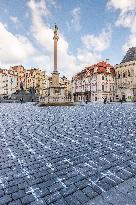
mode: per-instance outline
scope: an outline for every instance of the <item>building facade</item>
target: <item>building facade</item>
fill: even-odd
[[[48,85],[48,77],[45,71],[40,70],[42,69],[32,68],[34,69],[27,70],[26,73],[26,90],[30,91],[28,90],[33,87],[34,87],[37,95],[39,96],[46,95],[46,89]]]
[[[130,100],[130,102],[135,100],[136,78],[136,61],[128,61],[130,62],[125,62],[115,66],[116,78],[116,100],[122,99],[129,102]]]
[[[23,90],[29,93],[30,91],[35,90],[35,94],[38,96],[46,95],[46,89],[48,86],[48,77],[45,71],[42,70],[38,68],[29,69],[29,70],[26,69],[21,65],[17,66],[10,67],[10,69],[0,69],[0,95],[3,96],[8,96],[10,99],[11,94],[18,92],[21,88],[22,85]]]
[[[85,100],[92,102],[96,101],[100,102],[103,101],[107,96],[107,100],[112,101],[116,100],[115,99],[115,71],[113,66],[112,66],[108,63],[104,61],[103,61],[94,65],[87,67],[75,76],[73,77],[72,82],[72,88],[74,99],[74,101],[87,101]]]
[[[120,64],[115,66],[116,78],[116,98],[117,100],[122,99],[129,102],[136,101],[136,47],[133,47],[129,48],[121,63]]]
[[[0,96],[5,97],[3,96],[8,96],[10,97],[12,93],[14,93],[16,91],[17,83],[17,77],[12,74],[9,70],[4,69],[0,69]]]
[[[69,80],[64,76],[62,77],[60,77],[60,85],[64,87],[65,93],[65,95],[69,97],[70,99],[71,97],[72,89],[72,85],[70,80]]]
[[[25,84],[26,86],[26,70],[22,65],[18,65],[16,66],[10,67],[9,71],[11,72],[9,73],[13,73],[11,74],[17,77],[17,81],[16,90],[20,90],[20,85],[22,82],[22,85],[25,91],[26,87]]]

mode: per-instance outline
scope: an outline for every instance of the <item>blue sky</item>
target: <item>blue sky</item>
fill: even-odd
[[[77,72],[83,69],[84,67],[108,58],[110,63],[113,65],[120,63],[127,49],[132,46],[136,46],[136,0],[11,0],[0,0],[0,63],[1,67],[7,68],[11,65],[21,64],[28,68],[33,67],[39,67],[46,70],[49,74],[53,68],[53,31],[52,29],[56,22],[59,28],[58,57],[58,67],[60,72],[70,77]]]

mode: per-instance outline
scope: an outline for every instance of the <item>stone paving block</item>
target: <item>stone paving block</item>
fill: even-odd
[[[41,202],[41,201],[34,200],[36,201],[31,202],[30,205],[47,205],[45,201]]]
[[[135,167],[133,166],[127,166],[126,169],[128,171],[132,173],[134,174],[132,175],[136,175],[136,165]]]
[[[72,195],[74,196],[83,204],[89,201],[89,197],[88,197],[83,193],[85,192],[83,192],[79,190]]]
[[[100,187],[105,191],[107,191],[113,187],[111,184],[105,183],[100,181],[96,183],[99,187]]]
[[[82,189],[86,187],[87,187],[87,186],[89,183],[89,181],[85,179],[80,181],[79,181],[75,183],[76,187],[80,188],[78,189]]]
[[[48,187],[49,187],[55,184],[55,180],[51,179],[49,180],[44,182],[45,186]]]
[[[40,178],[36,178],[36,179],[31,180],[27,183],[31,186],[32,186],[36,184],[42,183],[43,181],[44,180]],[[36,175],[36,177],[37,177],[37,176]]]
[[[9,188],[5,189],[5,193],[7,194],[11,194],[18,191],[18,186],[16,184],[15,186],[7,187]]]
[[[120,192],[124,194],[126,194],[134,189],[134,187],[132,181],[130,183],[129,180],[126,181],[122,184],[118,184],[120,185],[116,186],[116,189]]]
[[[136,203],[136,188],[134,188],[134,189],[129,192],[128,192],[127,196],[130,198]]]
[[[85,204],[88,205],[113,205],[106,202],[104,202],[102,197],[100,196],[97,197]]]
[[[97,193],[98,193],[99,196],[102,192],[102,189],[95,184],[96,185],[92,184],[91,186],[93,190]]]
[[[135,203],[135,201],[130,199],[129,197],[122,194],[120,194],[116,193],[116,194],[111,196],[111,194],[105,198],[104,199],[105,204],[106,203],[110,203],[114,205],[114,204],[119,205],[134,205]]]
[[[22,182],[24,183],[19,183],[18,185],[19,189],[24,189],[29,186],[27,182]]]
[[[93,190],[90,186],[88,186],[82,190],[90,199],[92,199],[97,196],[98,196],[98,193]]]
[[[81,205],[81,203],[74,195],[70,195],[65,198],[65,199],[68,204],[69,205]]]
[[[35,197],[31,194],[27,195],[25,195],[22,199],[21,197],[21,201],[23,205],[28,204],[34,201],[35,201]]]
[[[18,180],[17,179],[13,179],[13,180],[8,181],[8,186],[10,187],[18,184]]]
[[[19,199],[25,196],[25,194],[26,194],[24,190],[19,190],[19,191],[12,194],[12,198],[15,200]]]
[[[131,173],[123,170],[119,170],[121,171],[116,172],[116,175],[120,177],[121,179],[126,180],[132,177],[134,175]]]
[[[7,205],[22,205],[21,201],[20,200],[16,200],[11,202]]]
[[[55,183],[55,184],[49,187],[48,188],[50,193],[54,193],[53,192],[61,190],[63,187],[61,183]]]
[[[110,175],[110,177],[109,175],[110,179],[114,181],[115,185],[117,185],[125,181],[119,177],[115,175]]]
[[[67,200],[65,200],[62,198],[58,200],[52,204],[50,205],[67,205],[69,204],[65,201]]]
[[[3,205],[8,203],[12,201],[11,195],[5,195],[1,197],[0,198],[0,205]]]
[[[4,190],[1,189],[0,192],[0,197],[4,196]]]
[[[0,184],[0,190],[4,189],[3,188],[2,184]]]
[[[60,191],[61,195],[65,197],[71,194],[72,194],[77,191],[77,189],[75,185],[74,184],[70,186],[62,189]]]
[[[45,198],[44,196],[44,199],[47,204],[50,204],[56,201],[61,198],[61,194],[58,192],[54,192],[56,193],[53,193],[49,195],[48,194]]]

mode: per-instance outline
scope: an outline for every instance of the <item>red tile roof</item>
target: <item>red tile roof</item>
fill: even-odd
[[[115,71],[113,66],[110,64],[104,61],[102,61],[98,63],[87,67],[80,72],[78,73],[77,74],[74,78],[76,80],[82,79],[83,77],[87,77],[88,75],[88,77],[93,75],[94,71],[94,69],[97,67],[98,68],[97,73],[99,74],[104,73],[105,75],[109,74],[107,68],[111,69],[110,70],[110,74],[111,72],[114,76],[115,75]]]

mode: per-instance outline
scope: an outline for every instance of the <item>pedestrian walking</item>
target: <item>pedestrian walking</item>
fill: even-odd
[[[104,100],[104,104],[108,103],[107,102],[107,97],[105,97]]]
[[[120,99],[120,103],[122,104],[123,103],[123,99]]]
[[[20,98],[21,105],[23,102],[23,98]]]

